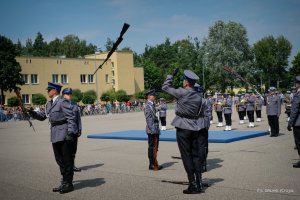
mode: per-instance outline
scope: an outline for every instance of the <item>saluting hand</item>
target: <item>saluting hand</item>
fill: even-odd
[[[177,69],[174,69],[172,74],[174,78],[175,75],[176,76],[179,70],[179,68],[175,68]]]

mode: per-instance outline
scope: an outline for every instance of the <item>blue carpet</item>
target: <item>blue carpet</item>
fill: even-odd
[[[209,131],[209,142],[212,143],[228,143],[241,140],[268,135],[269,135],[269,133],[264,131],[239,131],[233,130],[235,131]],[[147,140],[147,136],[145,132],[145,130],[130,130],[128,131],[115,132],[107,133],[91,134],[87,136],[88,138],[101,139],[108,139],[129,140]],[[161,141],[170,141],[175,142],[176,140],[176,135],[175,130],[168,130],[166,131],[161,131],[160,140]]]

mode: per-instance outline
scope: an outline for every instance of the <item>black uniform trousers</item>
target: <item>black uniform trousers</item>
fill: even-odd
[[[66,141],[55,142],[57,143],[52,143],[55,159],[60,168],[61,175],[63,176],[63,181],[68,183],[72,183],[73,179],[74,171],[73,173],[74,161],[73,157],[74,147],[74,141],[72,140],[68,141],[64,140]]]
[[[299,157],[300,155],[300,126],[297,126],[293,127],[293,129],[294,137],[296,145],[298,152]]]
[[[279,119],[277,115],[268,115],[268,121],[271,131],[271,136],[278,136],[279,134]]]
[[[75,159],[75,158],[77,150],[78,141],[78,137],[77,134],[74,138],[74,141],[73,146],[74,144],[73,148],[73,152],[72,155],[74,161]]]
[[[232,125],[232,121],[231,116],[233,114],[229,113],[228,114],[224,114],[225,119],[226,123],[226,126],[231,126]]]
[[[166,126],[166,117],[160,117],[161,125],[162,126]]]
[[[157,153],[159,144],[159,134],[147,134],[148,136],[148,156],[150,165],[154,165],[155,164],[155,160],[153,159],[155,159],[154,154]],[[157,149],[155,149],[155,139],[157,142]]]
[[[257,118],[261,118],[261,110],[256,110],[256,116]]]
[[[205,154],[206,140],[207,142],[206,136],[203,129],[199,131],[194,131],[178,128],[176,128],[176,136],[179,149],[185,170],[187,174],[189,182],[194,182],[197,175],[202,173],[202,167],[204,163],[205,159]]]
[[[222,123],[223,122],[222,111],[218,111],[216,112],[217,114],[219,124],[220,123]]]
[[[254,122],[254,110],[252,111],[247,111],[247,114],[249,122]]]
[[[244,120],[244,111],[238,111],[239,119],[240,120]]]

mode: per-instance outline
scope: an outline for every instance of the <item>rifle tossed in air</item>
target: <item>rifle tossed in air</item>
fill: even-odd
[[[227,66],[224,66],[223,69],[227,72],[239,79],[246,83],[246,84],[254,89],[254,91],[262,97],[262,96],[248,80],[243,77],[231,68]]]
[[[94,76],[95,74],[98,70],[99,69],[103,68],[102,67],[107,61],[117,48],[120,43],[122,42],[123,38],[123,36],[129,27],[130,25],[126,23],[124,23],[123,27],[120,33],[120,35],[115,43],[114,43],[112,48],[109,53],[108,53],[106,58],[101,65],[97,68],[93,74]]]

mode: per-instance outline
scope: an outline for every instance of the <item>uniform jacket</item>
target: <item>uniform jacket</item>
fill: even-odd
[[[36,113],[33,117],[37,119],[42,121],[46,119],[48,115],[50,123],[52,123],[66,121],[66,123],[60,125],[52,126],[51,124],[51,142],[54,143],[59,142],[64,140],[68,132],[69,133],[76,134],[77,128],[76,122],[76,118],[73,112],[73,107],[71,103],[67,100],[61,97],[58,97],[52,105],[51,100],[47,103],[45,112],[36,112]]]
[[[215,102],[214,98],[209,98],[207,99],[210,111],[212,112],[213,108],[214,100]]]
[[[256,108],[255,106],[256,110],[262,110],[263,103],[264,99],[263,101],[262,97],[257,97],[255,102],[256,106]]]
[[[239,112],[244,111],[246,110],[245,99],[244,95],[243,97],[242,95],[239,99],[238,104],[238,110]]]
[[[217,97],[216,102],[216,112],[221,112],[224,110],[222,108],[224,99],[222,98],[224,97]]]
[[[231,97],[227,97],[226,99],[226,103],[224,100],[223,112],[224,114],[228,114],[232,113],[232,103],[233,105],[232,98]]]
[[[156,115],[156,111],[154,103],[147,101],[145,105],[144,112],[145,117],[146,121],[146,133],[149,134],[160,134],[159,123],[159,121]]]
[[[72,102],[71,101],[73,113],[76,117],[75,121],[76,123],[76,128],[77,128],[75,133],[77,133],[81,132],[82,128],[81,120],[80,109],[78,105]]]
[[[169,75],[168,75],[164,83],[163,82],[162,90],[175,97],[177,101],[176,104],[175,109],[175,113],[176,115],[171,124],[176,127],[178,128],[195,131],[199,131],[200,129],[204,128],[199,122],[198,117],[199,119],[199,111],[202,100],[200,93],[199,93],[193,88],[181,88],[176,89],[172,87],[173,76]],[[187,117],[182,117],[185,116]]]
[[[247,99],[246,110],[249,111],[254,111],[255,109],[255,105],[256,97],[254,95],[250,95]]]
[[[288,123],[288,125],[292,127],[299,126],[300,126],[300,92],[299,88],[297,92],[293,97],[292,106],[291,110],[290,119]]]
[[[270,95],[272,96],[268,96],[267,99],[266,111],[267,115],[272,116],[281,114],[281,98],[277,95]]]
[[[199,113],[199,123],[202,125],[200,126],[208,130],[210,126],[211,113],[208,99],[204,99],[203,97],[202,102],[201,109]]]
[[[157,109],[159,112],[159,117],[166,117],[167,109],[167,104],[165,103],[160,103],[160,104]]]

